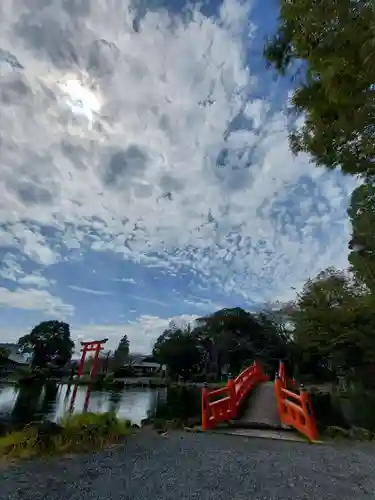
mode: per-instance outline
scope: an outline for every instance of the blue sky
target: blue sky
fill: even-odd
[[[184,323],[222,307],[258,308],[270,302],[290,300],[306,279],[330,265],[346,268],[348,231],[347,204],[354,181],[315,167],[304,154],[294,158],[289,151],[287,133],[291,118],[287,111],[292,86],[290,79],[278,80],[265,67],[261,53],[265,37],[274,31],[278,14],[277,1],[242,2],[235,0],[187,5],[182,2],[156,1],[83,2],[76,0],[24,0],[0,7],[0,92],[1,106],[0,221],[0,341],[13,341],[44,319],[68,320],[74,340],[109,337],[108,347],[115,348],[121,335],[128,334],[133,351],[149,352],[155,339],[172,321]]]

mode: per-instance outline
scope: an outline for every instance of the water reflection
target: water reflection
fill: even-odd
[[[9,386],[0,386],[0,417],[14,421],[27,423],[33,420],[46,419],[57,421],[69,412],[78,413],[83,411],[102,412],[112,411],[120,418],[128,419],[139,425],[142,419],[154,414],[158,401],[165,398],[163,389],[156,390],[150,389],[119,389],[108,391],[92,389],[82,386],[77,386],[74,401],[73,398],[74,386],[60,385],[53,383],[49,383],[42,385],[34,385],[20,388]]]

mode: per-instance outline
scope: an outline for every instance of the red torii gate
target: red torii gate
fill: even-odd
[[[78,379],[82,374],[87,353],[90,352],[94,352],[94,358],[93,363],[90,374],[91,380],[95,376],[100,352],[104,349],[103,346],[109,339],[104,339],[102,340],[81,342],[82,348],[82,353],[80,362],[78,367],[77,374]]]
[[[100,353],[103,349],[103,345],[109,340],[107,338],[102,340],[81,342],[82,349],[82,353],[77,372],[77,380],[75,384],[70,403],[70,412],[72,412],[74,406],[78,388],[78,380],[82,374],[87,353],[90,352],[94,352],[94,358],[93,363],[90,374],[90,382],[96,374],[97,366]],[[85,398],[83,411],[86,412],[88,407],[89,399],[90,399],[91,387],[89,383],[87,389]]]

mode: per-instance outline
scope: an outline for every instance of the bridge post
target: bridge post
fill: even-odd
[[[282,404],[283,398],[282,392],[283,386],[283,381],[280,379],[278,371],[275,374],[274,388],[275,387],[276,398],[280,419],[282,422],[283,418],[284,411],[283,407],[283,402]]]
[[[208,395],[207,382],[205,382],[203,387],[202,390],[202,429],[203,431],[207,431],[209,427],[209,423],[208,404]]]
[[[230,419],[232,419],[236,417],[236,397],[234,380],[233,379],[232,374],[228,374],[228,380],[227,384],[230,401]]]
[[[306,420],[306,425],[308,429],[309,437],[312,441],[318,440],[318,433],[314,415],[311,406],[310,398],[308,393],[303,384],[301,384],[300,389],[300,399]]]

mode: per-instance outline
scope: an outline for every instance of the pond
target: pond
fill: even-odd
[[[155,414],[158,406],[166,400],[166,389],[127,389],[103,390],[89,389],[85,386],[78,386],[73,406],[72,407],[73,386],[61,385],[54,383],[48,383],[44,385],[34,385],[21,388],[9,385],[0,385],[0,420],[7,420],[26,423],[37,420],[46,419],[53,421],[57,421],[71,410],[73,414],[84,411],[86,402],[86,410],[99,413],[110,411],[116,413],[119,418],[126,419],[138,425],[146,418]]]
[[[57,421],[69,413],[80,413],[84,411],[99,413],[112,412],[122,419],[127,419],[140,426],[142,419],[152,417],[169,420],[178,419],[200,418],[201,410],[201,389],[196,387],[174,386],[158,389],[142,388],[91,389],[86,386],[70,386],[66,384],[58,384],[54,382],[48,382],[44,384],[36,384],[19,387],[0,383],[0,421],[26,424],[32,421],[43,420]]]

